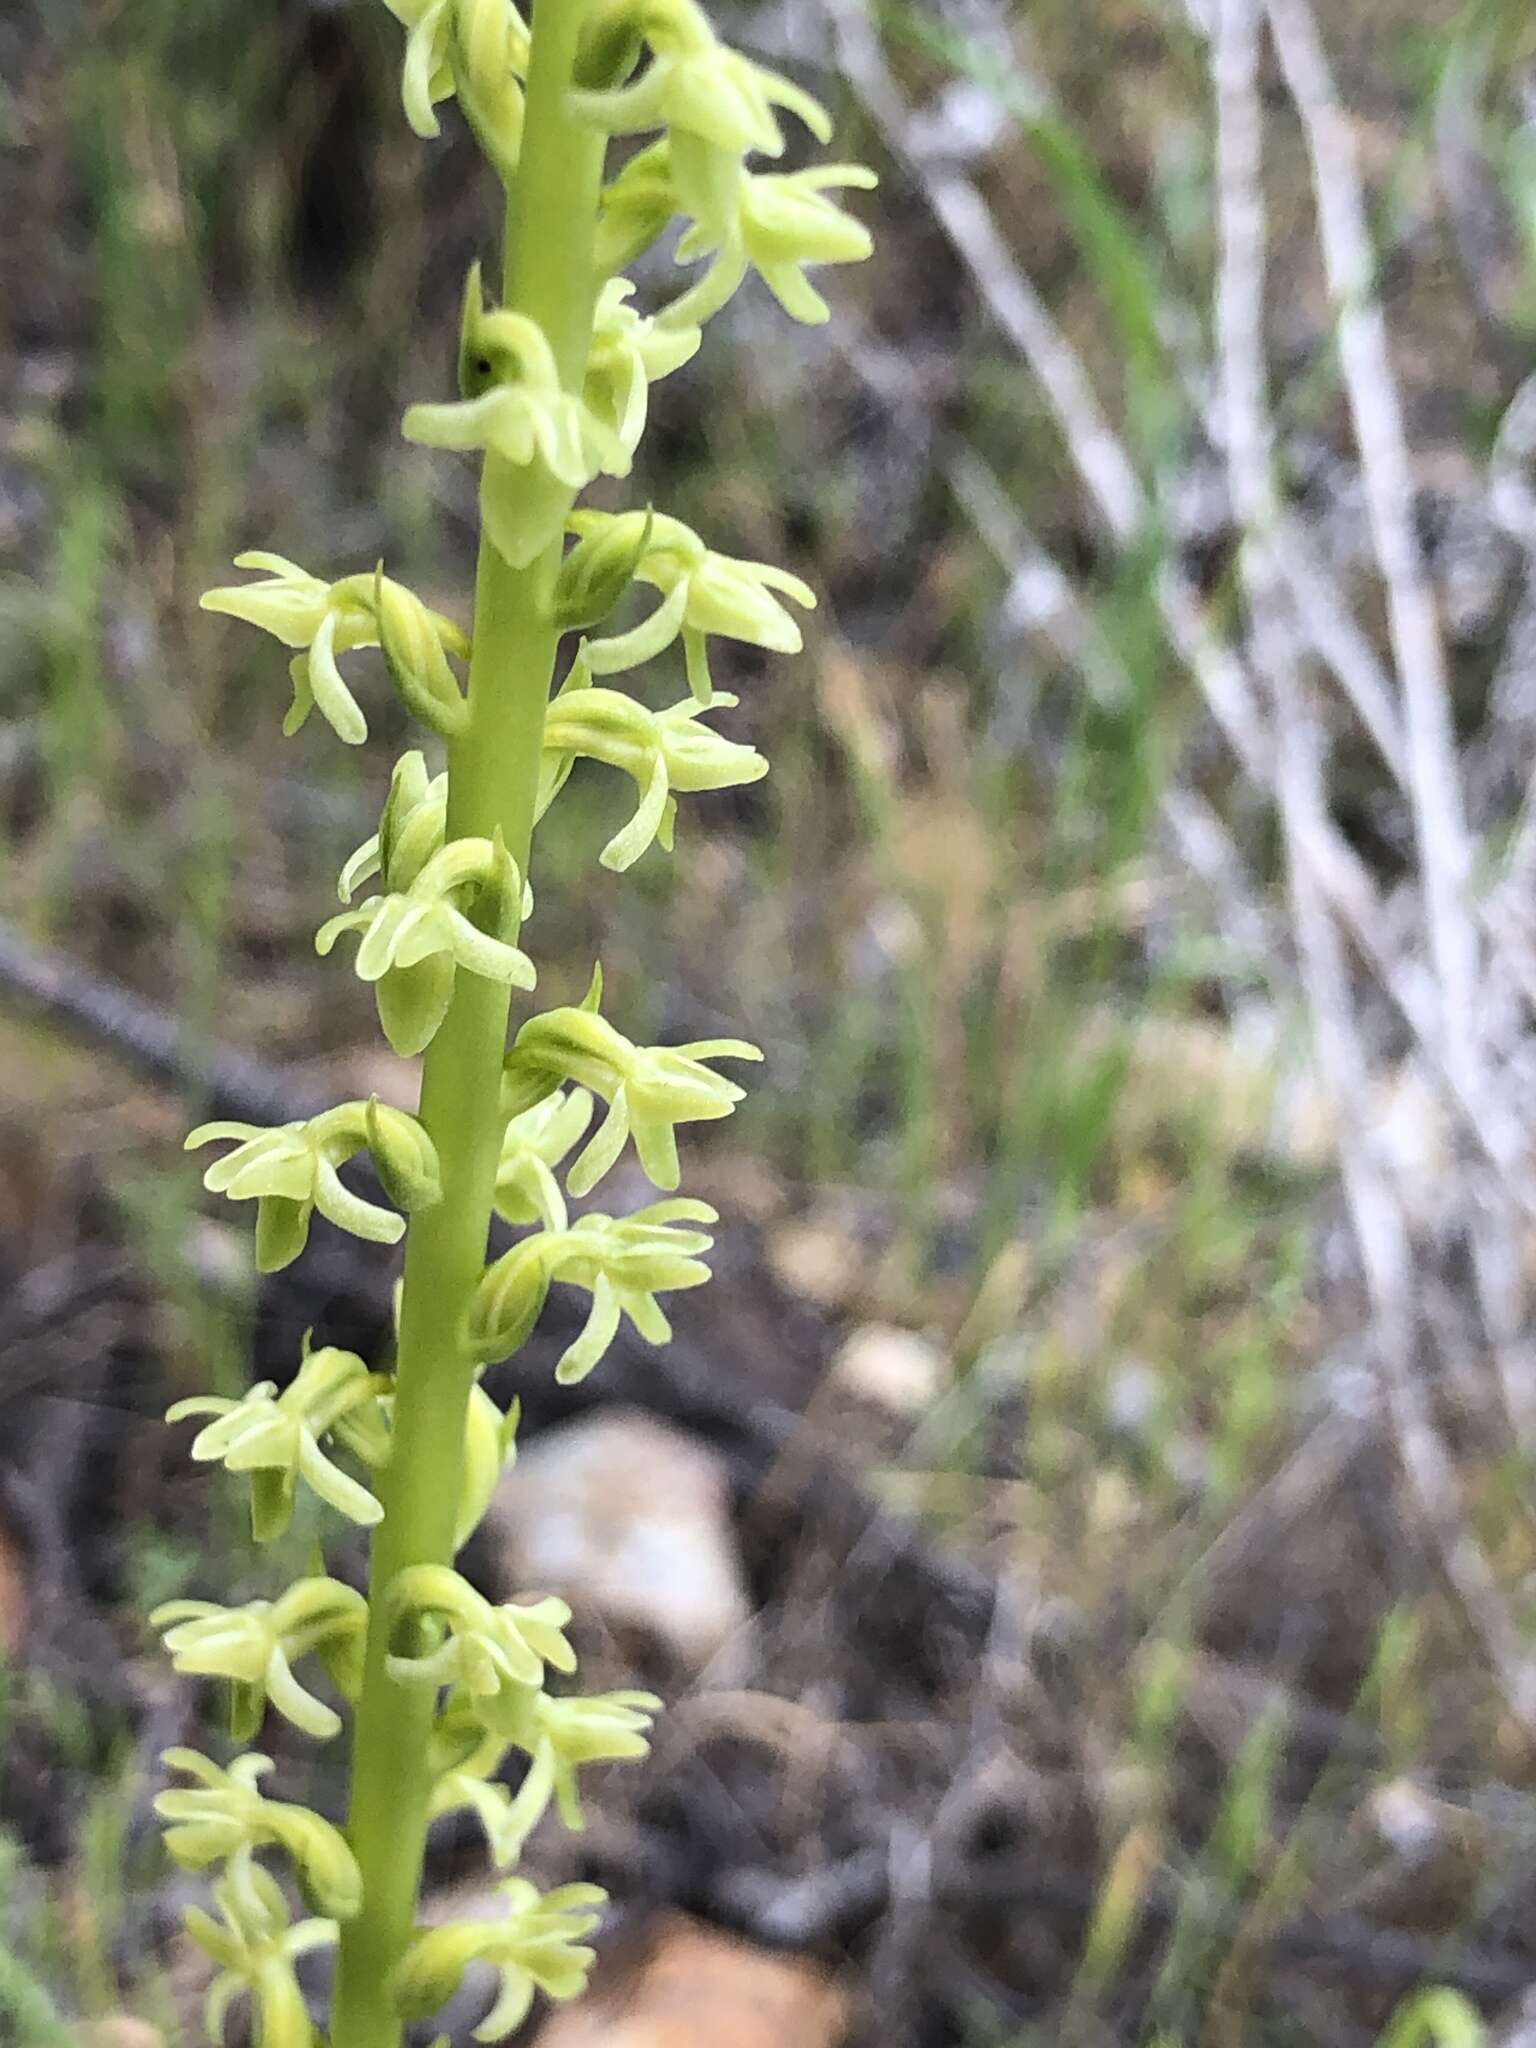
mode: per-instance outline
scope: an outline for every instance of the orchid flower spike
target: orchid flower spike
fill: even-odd
[[[481,515],[498,550],[514,568],[526,568],[558,534],[572,495],[602,473],[627,476],[631,458],[615,430],[581,397],[563,390],[553,349],[539,325],[525,314],[486,308],[477,264],[467,278],[460,342],[460,399],[456,402],[414,405],[406,412],[401,430],[407,439],[435,448],[485,452],[481,489]]]
[[[500,1974],[500,1993],[488,2016],[471,2031],[476,2041],[502,2041],[525,2020],[536,1991],[557,2002],[573,1998],[584,1989],[595,1951],[580,1943],[598,1924],[606,1894],[593,1884],[567,1884],[541,1895],[529,1881],[514,1876],[497,1887],[507,1902],[506,1915],[494,1921],[459,1921],[419,1932],[395,1973],[393,1987],[397,2005],[406,2018],[422,2018],[439,2009],[453,1994],[471,1962],[486,1962]]]
[[[751,746],[730,741],[702,722],[706,712],[733,707],[738,700],[728,693],[715,694],[703,707],[691,696],[657,714],[618,690],[592,687],[584,646],[561,693],[551,703],[544,728],[544,749],[536,817],[541,818],[566,781],[578,757],[600,761],[630,776],[640,798],[633,817],[606,845],[599,856],[602,866],[623,873],[655,842],[672,849],[677,793],[709,791],[755,783],[769,772],[767,760]]]
[[[608,1116],[570,1170],[566,1184],[573,1195],[586,1195],[612,1167],[632,1132],[642,1168],[657,1188],[674,1190],[681,1179],[675,1135],[677,1124],[718,1119],[729,1115],[746,1091],[710,1069],[703,1062],[723,1058],[758,1061],[762,1051],[745,1041],[726,1039],[700,1041],[676,1047],[639,1047],[599,1015],[603,981],[598,967],[582,1003],[537,1015],[522,1026],[503,1064],[502,1110],[509,1116],[518,1115],[567,1081],[588,1089],[609,1104]]]
[[[405,1057],[421,1052],[430,1043],[448,1010],[458,968],[506,986],[532,989],[537,978],[532,961],[515,944],[522,916],[523,883],[498,834],[495,839],[465,838],[449,841],[427,860],[406,889],[377,896],[328,920],[316,936],[316,951],[327,955],[343,932],[362,932],[355,967],[360,978],[375,985],[379,1021],[393,1049]]]
[[[166,1602],[149,1616],[151,1625],[161,1630],[176,1670],[190,1675],[223,1678],[231,1683],[231,1727],[236,1740],[248,1740],[257,1732],[267,1703],[297,1727],[323,1741],[340,1731],[340,1716],[299,1684],[290,1667],[305,1655],[318,1653],[344,1697],[354,1697],[361,1678],[368,1605],[360,1593],[326,1576],[301,1579],[275,1601],[255,1600],[233,1609],[197,1599]]]
[[[203,1186],[232,1200],[257,1199],[256,1257],[261,1272],[280,1271],[303,1251],[315,1209],[339,1227],[370,1241],[393,1244],[405,1234],[403,1217],[355,1194],[342,1183],[336,1168],[362,1150],[368,1152],[390,1198],[409,1213],[433,1205],[442,1194],[436,1149],[416,1118],[373,1100],[344,1103],[313,1118],[267,1129],[233,1121],[214,1121],[195,1128],[184,1143],[188,1151],[220,1139],[236,1139],[235,1149],[206,1169]]]
[[[337,664],[337,656],[356,648],[382,646],[391,678],[409,709],[445,734],[462,727],[465,705],[446,656],[469,657],[469,640],[453,622],[428,609],[411,591],[383,575],[382,568],[328,584],[280,555],[251,550],[235,557],[235,567],[266,571],[263,580],[209,590],[200,601],[204,610],[234,617],[270,633],[286,646],[302,650],[289,665],[294,699],[283,725],[285,735],[298,732],[316,707],[342,741],[359,745],[367,738],[367,721]]]
[[[222,2043],[228,2007],[241,1995],[249,1998],[256,2012],[255,2038],[262,2048],[322,2048],[293,1967],[298,1956],[336,1941],[338,1929],[333,1919],[310,1919],[291,1924],[285,1899],[274,1877],[258,1865],[249,1863],[230,1871],[212,1890],[220,1918],[216,1919],[198,1906],[188,1907],[184,1920],[188,1933],[219,1967],[205,2001],[205,2023],[211,2039]]]
[[[332,1435],[366,1466],[375,1467],[387,1460],[390,1436],[380,1398],[390,1384],[387,1375],[371,1373],[358,1355],[332,1347],[310,1352],[307,1346],[297,1375],[281,1394],[271,1380],[255,1384],[240,1400],[202,1395],[178,1401],[167,1412],[168,1423],[205,1415],[215,1418],[192,1440],[191,1457],[198,1462],[221,1461],[229,1472],[250,1474],[252,1530],[256,1542],[270,1542],[289,1528],[300,1478],[321,1499],[359,1526],[372,1527],[384,1513],[375,1495],[332,1462],[322,1445]]]
[[[270,1759],[258,1753],[242,1754],[224,1768],[192,1749],[174,1748],[163,1753],[162,1763],[193,1781],[190,1787],[169,1789],[155,1798],[155,1812],[166,1824],[164,1839],[168,1852],[185,1870],[200,1871],[216,1863],[249,1858],[269,1845],[284,1850],[291,1859],[309,1900],[322,1913],[337,1920],[353,1917],[362,1904],[362,1884],[354,1854],[337,1828],[305,1807],[265,1798],[258,1782],[274,1768]]]
[[[663,602],[629,632],[587,643],[585,659],[593,675],[608,675],[640,666],[682,637],[691,689],[696,700],[706,707],[714,697],[707,652],[707,636],[728,637],[772,651],[794,654],[804,645],[800,629],[775,592],[810,610],[816,606],[815,594],[800,578],[773,566],[714,553],[690,527],[667,516],[633,512],[619,515],[586,509],[572,514],[566,525],[578,538],[578,547],[566,561],[571,574],[584,546],[617,548],[639,536],[648,519],[651,528],[633,576],[661,592]]]

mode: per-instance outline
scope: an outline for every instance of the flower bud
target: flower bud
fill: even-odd
[[[391,679],[406,709],[440,737],[451,738],[466,727],[468,706],[448,664],[439,630],[425,606],[408,590],[384,576],[382,562],[375,569],[374,606],[381,647]]]
[[[554,605],[555,624],[560,631],[578,630],[599,623],[620,603],[650,545],[653,517],[649,509],[643,514],[623,515],[581,538],[563,560],[555,588]]]
[[[505,1415],[478,1384],[472,1389],[466,1413],[464,1447],[454,1545],[456,1551],[463,1546],[483,1518],[503,1474],[515,1462],[520,1403],[515,1399]]]
[[[366,1115],[367,1148],[387,1194],[393,1202],[408,1213],[435,1205],[443,1195],[437,1151],[425,1129],[413,1116],[381,1103],[376,1096],[369,1098]]]
[[[573,84],[580,90],[607,91],[625,83],[638,64],[643,45],[643,15],[639,0],[599,0],[584,21],[578,41],[572,76]]]

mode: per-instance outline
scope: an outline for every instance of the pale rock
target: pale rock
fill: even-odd
[[[846,1306],[862,1275],[865,1258],[859,1244],[842,1219],[822,1213],[783,1224],[769,1235],[767,1242],[768,1257],[776,1278],[792,1294],[830,1312]]]
[[[553,1593],[568,1600],[579,1620],[600,1620],[616,1631],[639,1631],[660,1645],[690,1674],[695,1673],[750,1619],[751,1606],[730,1512],[728,1473],[719,1456],[700,1440],[633,1410],[619,1408],[571,1423],[532,1442],[503,1479],[486,1518],[511,1591]]]
[[[904,1419],[928,1409],[937,1400],[947,1381],[946,1361],[938,1348],[923,1334],[886,1323],[870,1323],[855,1330],[842,1345],[832,1364],[832,1382],[840,1391]]]
[[[126,2015],[112,2015],[87,2023],[80,2031],[81,2048],[165,2048],[165,2040],[161,2031],[142,2020]]]
[[[677,1914],[666,1914],[640,1958],[600,1976],[584,1999],[555,2013],[536,2036],[536,2048],[839,2048],[851,2021],[848,1992],[823,1968],[804,1959],[770,1951]]]

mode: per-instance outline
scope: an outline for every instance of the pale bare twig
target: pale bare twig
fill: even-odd
[[[1257,81],[1260,0],[1220,0],[1213,57],[1217,112],[1217,197],[1220,233],[1217,320],[1225,442],[1256,664],[1274,704],[1278,790],[1299,966],[1311,1013],[1316,1047],[1338,1121],[1341,1173],[1373,1312],[1374,1353],[1400,1458],[1450,1584],[1509,1705],[1536,1728],[1536,1670],[1520,1649],[1518,1631],[1481,1551],[1469,1537],[1461,1489],[1422,1378],[1423,1338],[1412,1285],[1409,1237],[1402,1206],[1367,1119],[1369,1063],[1362,1050],[1348,968],[1337,927],[1309,866],[1308,839],[1299,822],[1326,815],[1326,755],[1310,695],[1307,659],[1275,551],[1274,438],[1269,409],[1264,329],[1265,223],[1262,181],[1262,116]]]

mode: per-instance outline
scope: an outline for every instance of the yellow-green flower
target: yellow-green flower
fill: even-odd
[[[513,567],[526,568],[559,533],[572,495],[602,473],[627,476],[632,458],[612,426],[580,396],[563,390],[554,353],[539,324],[524,314],[485,308],[478,264],[467,278],[460,347],[460,400],[411,406],[401,427],[406,439],[440,449],[484,452],[481,487],[481,515],[498,550]]]
[[[580,1941],[597,1926],[606,1894],[591,1884],[569,1884],[541,1895],[529,1881],[513,1877],[498,1887],[508,1904],[504,1917],[494,1921],[461,1921],[419,1932],[395,1973],[393,1987],[399,2009],[406,2018],[423,2018],[447,2003],[471,1961],[487,1963],[500,1973],[500,1993],[490,2013],[473,2031],[475,2040],[501,2041],[525,2020],[536,1991],[555,2001],[568,2000],[583,1991],[595,1952]]]
[[[592,1096],[584,1089],[558,1090],[506,1122],[495,1190],[495,1207],[506,1220],[517,1225],[540,1223],[546,1230],[561,1231],[567,1226],[567,1210],[554,1170],[586,1132],[592,1114]]]
[[[696,0],[640,0],[635,12],[640,33],[650,52],[650,61],[634,82],[603,90],[574,90],[570,102],[580,118],[614,136],[665,128],[686,133],[736,156],[754,150],[777,158],[785,146],[776,111],[781,108],[796,114],[822,143],[831,138],[828,115],[814,97],[787,79],[721,44]]]
[[[341,1730],[340,1716],[298,1683],[291,1666],[309,1653],[318,1654],[345,1697],[354,1697],[360,1680],[368,1607],[360,1593],[326,1576],[301,1579],[275,1601],[255,1600],[235,1608],[197,1600],[179,1600],[164,1604],[150,1615],[150,1625],[165,1631],[164,1641],[176,1669],[190,1675],[223,1678],[232,1686],[232,1728],[237,1740],[249,1739],[258,1729],[266,1703],[295,1725],[320,1740],[328,1740]]]
[[[305,1807],[265,1798],[258,1782],[273,1769],[270,1759],[257,1753],[242,1754],[224,1768],[192,1749],[174,1748],[164,1753],[162,1763],[193,1781],[190,1787],[169,1789],[155,1798],[155,1812],[166,1824],[164,1839],[168,1852],[184,1868],[195,1871],[239,1858],[247,1860],[258,1850],[273,1845],[290,1856],[309,1899],[326,1915],[336,1920],[354,1916],[362,1904],[362,1882],[353,1853],[337,1828]]]
[[[352,1192],[341,1182],[337,1168],[360,1151],[368,1151],[390,1197],[409,1212],[432,1205],[441,1195],[438,1161],[431,1139],[412,1116],[374,1101],[345,1103],[310,1119],[269,1128],[231,1121],[214,1121],[195,1128],[184,1142],[188,1151],[221,1139],[237,1140],[235,1148],[207,1169],[202,1183],[211,1192],[258,1202],[256,1253],[261,1272],[279,1271],[302,1252],[315,1210],[339,1227],[372,1242],[395,1243],[404,1235],[404,1218]]]
[[[523,890],[520,876],[499,839],[452,839],[426,861],[407,889],[374,897],[328,920],[316,936],[316,951],[325,956],[344,932],[362,933],[355,964],[359,978],[374,985],[380,1023],[394,1051],[408,1057],[426,1049],[448,1011],[458,968],[503,985],[528,989],[536,983],[534,964],[514,943],[520,925]]]
[[[384,576],[381,569],[328,584],[280,555],[250,550],[234,558],[236,567],[266,571],[261,581],[209,590],[200,601],[203,609],[237,618],[268,632],[288,647],[304,650],[289,664],[294,700],[282,726],[286,735],[298,731],[316,707],[344,743],[360,744],[367,738],[367,721],[337,663],[337,657],[353,649],[384,646],[392,680],[413,712],[431,711],[428,721],[447,731],[462,718],[462,700],[445,657],[469,657],[469,640],[452,621],[430,610],[405,587]]]
[[[507,1116],[518,1115],[566,1081],[588,1089],[609,1104],[608,1115],[571,1170],[566,1184],[575,1196],[589,1192],[612,1166],[632,1133],[642,1168],[658,1189],[677,1188],[680,1175],[675,1133],[677,1124],[724,1118],[745,1095],[742,1089],[703,1063],[721,1058],[761,1061],[761,1050],[735,1038],[701,1041],[674,1047],[640,1047],[619,1032],[598,1012],[603,987],[599,968],[582,1003],[537,1015],[522,1026],[504,1062],[502,1106]]]
[[[710,1276],[701,1255],[712,1247],[708,1232],[685,1226],[714,1223],[716,1213],[703,1202],[674,1197],[619,1219],[594,1211],[563,1232],[540,1232],[522,1241],[487,1268],[471,1300],[462,1338],[475,1360],[490,1363],[514,1354],[533,1330],[553,1282],[571,1284],[591,1293],[591,1307],[582,1331],[556,1364],[556,1379],[569,1385],[585,1377],[601,1359],[626,1314],[649,1343],[668,1342],[672,1327],[655,1296],[704,1284]]]
[[[321,2048],[293,1967],[298,1956],[337,1940],[335,1920],[315,1918],[292,1924],[282,1892],[270,1873],[250,1862],[231,1870],[212,1890],[219,1920],[197,1906],[188,1907],[184,1920],[189,1934],[219,1967],[205,2000],[205,2026],[212,2041],[222,2042],[227,2011],[237,1997],[248,1996],[256,2013],[255,2038],[262,2048]]]
[[[636,668],[682,638],[690,686],[697,702],[707,707],[715,697],[709,668],[707,638],[712,635],[736,639],[771,651],[794,654],[804,645],[800,629],[780,599],[780,593],[806,609],[815,608],[816,595],[802,580],[777,567],[716,553],[685,523],[659,514],[579,511],[571,515],[567,527],[578,536],[578,546],[618,548],[646,535],[633,575],[662,594],[662,602],[632,630],[588,642],[583,659],[593,675],[602,676]]]
[[[250,1474],[253,1537],[259,1542],[271,1541],[290,1526],[299,1479],[320,1498],[359,1526],[374,1526],[384,1512],[374,1495],[331,1461],[322,1444],[332,1434],[368,1467],[384,1463],[390,1440],[379,1398],[389,1385],[387,1376],[370,1373],[361,1358],[347,1351],[328,1347],[306,1352],[295,1379],[280,1394],[274,1382],[256,1383],[239,1400],[202,1395],[177,1402],[166,1414],[168,1423],[206,1415],[214,1418],[194,1439],[190,1454],[196,1462],[220,1461],[230,1472]]]
[[[632,778],[640,800],[632,819],[602,848],[602,865],[619,873],[632,866],[655,840],[671,850],[677,792],[704,792],[754,783],[768,772],[768,761],[752,747],[727,740],[702,722],[706,712],[735,706],[736,697],[720,692],[703,706],[692,696],[658,713],[620,692],[592,686],[584,648],[565,687],[550,705],[545,724],[543,761],[536,816],[542,817],[580,757],[603,762]]]

